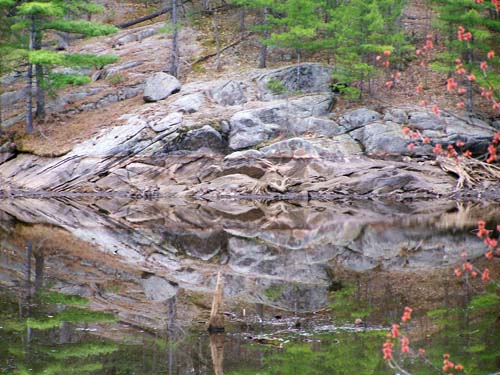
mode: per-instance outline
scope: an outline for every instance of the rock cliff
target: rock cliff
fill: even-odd
[[[24,154],[4,156],[0,169],[0,179],[14,189],[59,192],[110,192],[176,194],[187,196],[229,196],[289,194],[302,196],[351,194],[360,196],[393,194],[446,195],[454,190],[457,180],[430,161],[433,145],[424,145],[408,150],[411,139],[404,134],[403,127],[408,126],[444,146],[461,141],[465,148],[477,153],[484,151],[496,131],[493,127],[477,119],[462,119],[452,114],[439,117],[418,109],[388,108],[378,111],[362,108],[343,113],[332,112],[336,100],[324,80],[333,68],[310,63],[264,72],[252,72],[227,79],[189,83],[182,86],[170,80],[166,74],[154,76],[146,83],[145,100],[151,102],[121,116],[121,125],[105,128],[99,135],[80,143],[62,157],[53,158]],[[279,82],[280,91],[268,83]]]

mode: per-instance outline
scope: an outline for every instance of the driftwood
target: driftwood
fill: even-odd
[[[457,186],[457,190],[467,187],[472,188],[485,181],[491,181],[497,184],[500,180],[500,167],[472,158],[460,156],[456,158],[449,158],[445,156],[438,156],[436,160],[439,166],[446,172],[450,172],[458,176]]]
[[[219,50],[219,54],[230,48],[235,46],[240,43],[244,40],[250,35],[253,33],[249,32],[244,35],[238,39],[227,45],[221,49]],[[217,51],[200,57],[191,63],[189,64],[192,66],[197,64],[217,55]]]
[[[208,327],[208,331],[211,333],[224,332],[224,325],[223,302],[223,278],[221,272],[219,272],[217,277],[217,281],[213,299],[211,312]]]

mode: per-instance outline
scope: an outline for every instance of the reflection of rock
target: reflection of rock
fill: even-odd
[[[385,205],[377,202],[351,203],[346,205],[324,202],[306,202],[299,204],[234,201],[203,204],[178,201],[119,201],[98,200],[87,206],[81,202],[64,202],[56,200],[22,200],[0,201],[0,238],[4,250],[0,259],[0,284],[12,287],[24,285],[25,265],[24,237],[44,250],[47,277],[51,279],[53,289],[88,296],[93,307],[116,310],[122,320],[146,327],[161,326],[166,318],[164,302],[174,296],[181,298],[187,293],[197,293],[210,299],[214,288],[217,272],[223,270],[225,277],[225,296],[230,307],[235,300],[259,303],[287,310],[300,312],[317,310],[327,305],[332,266],[359,272],[374,270],[429,272],[461,261],[460,252],[467,251],[472,259],[484,254],[484,245],[471,230],[476,227],[478,218],[498,223],[498,209],[480,207],[455,210],[455,203],[438,202]],[[39,223],[44,225],[16,225],[14,217],[26,223]],[[192,312],[179,319],[193,319]]]

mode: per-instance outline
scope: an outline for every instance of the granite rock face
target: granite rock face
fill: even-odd
[[[235,81],[231,80],[210,90],[210,94],[214,101],[221,105],[226,106],[230,106],[242,104],[248,102],[241,84]]]
[[[257,85],[259,90],[261,99],[266,101],[299,93],[331,92],[330,82],[333,68],[326,65],[311,63],[305,63],[282,68],[260,75],[256,80]]]
[[[439,143],[444,149],[459,142],[463,143],[459,152],[468,149],[477,154],[483,154],[497,129],[487,123],[473,118],[463,118],[444,110],[439,118],[421,109],[395,108],[378,109],[360,108],[342,113],[334,111],[335,99],[324,79],[332,68],[316,64],[301,64],[262,73],[228,77],[224,80],[189,82],[182,87],[182,92],[173,93],[181,87],[177,79],[160,72],[149,79],[146,89],[160,101],[132,110],[121,117],[121,124],[106,128],[99,134],[78,144],[64,156],[53,158],[5,152],[0,167],[0,180],[11,189],[45,190],[55,192],[112,192],[146,194],[154,190],[157,194],[207,197],[253,195],[272,196],[295,195],[303,197],[356,195],[365,197],[384,196],[447,196],[455,190],[457,181],[449,164],[431,162],[434,147]],[[279,77],[287,88],[286,95],[269,94],[267,82],[275,82]],[[407,132],[418,134],[418,139],[411,138]],[[423,138],[428,137],[430,142],[424,145]]]

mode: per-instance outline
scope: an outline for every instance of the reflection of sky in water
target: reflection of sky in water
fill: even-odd
[[[84,201],[21,200],[0,202],[0,283],[3,287],[0,338],[0,365],[2,373],[97,373],[101,374],[214,373],[212,361],[223,361],[216,353],[222,351],[225,374],[270,374],[389,373],[381,360],[380,347],[389,324],[398,320],[403,306],[412,304],[417,310],[409,338],[426,348],[439,367],[441,354],[448,351],[474,373],[494,371],[500,352],[495,337],[500,326],[496,320],[497,301],[474,300],[475,309],[463,309],[481,286],[468,290],[448,275],[464,249],[481,265],[485,247],[473,232],[479,218],[500,223],[497,207],[465,206],[444,202],[382,205],[374,202],[338,204],[324,202],[276,203],[261,202],[195,203],[163,201]],[[217,272],[221,269],[225,276],[226,310],[231,313],[229,331],[222,342],[207,339],[200,321],[205,321]],[[415,365],[411,373],[429,373]],[[112,316],[91,310],[113,312]],[[358,317],[363,323],[353,324]]]

